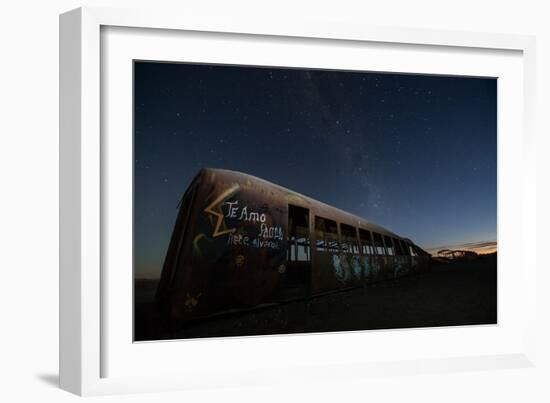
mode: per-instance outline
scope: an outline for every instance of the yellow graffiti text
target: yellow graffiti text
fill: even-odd
[[[228,189],[217,197],[211,204],[204,209],[205,212],[211,215],[216,218],[216,222],[212,236],[215,237],[234,232],[236,228],[226,229],[221,229],[223,224],[225,228],[224,215],[221,209],[221,204],[227,199],[235,194],[239,190],[239,186],[240,185],[236,184]]]

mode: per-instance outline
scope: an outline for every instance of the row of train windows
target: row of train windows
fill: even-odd
[[[315,219],[315,229],[317,237],[317,250],[322,251],[338,251],[338,243],[342,252],[367,255],[398,255],[405,256],[416,255],[414,249],[405,241],[376,233],[361,228],[357,231],[355,227],[345,224],[340,224],[340,239],[338,238],[337,223],[332,220],[316,216]]]
[[[417,256],[415,249],[406,241],[366,230],[361,228],[357,231],[355,227],[345,224],[340,224],[340,238],[338,234],[337,223],[332,220],[321,217],[315,216],[316,250],[322,252],[348,253],[352,254],[361,255]],[[289,260],[300,261],[305,261],[310,260],[309,229],[305,222],[300,225],[295,225],[291,230],[289,236]]]

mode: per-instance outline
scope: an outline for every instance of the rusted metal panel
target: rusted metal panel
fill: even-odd
[[[397,278],[405,276],[409,274],[410,273],[411,265],[411,258],[407,256],[395,256],[394,261],[394,278]]]
[[[192,215],[193,226],[187,229],[191,235],[176,270],[181,275],[176,278],[172,295],[173,317],[194,317],[224,309],[234,309],[251,307],[263,302],[273,300],[286,260],[286,204],[284,195],[253,182],[236,174],[221,173],[213,170],[204,170]]]
[[[314,268],[312,271],[311,287],[313,295],[322,293],[341,288],[335,273],[333,265],[333,253],[329,252],[318,252],[314,257]]]

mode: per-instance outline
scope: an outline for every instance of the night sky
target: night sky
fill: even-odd
[[[135,62],[135,259],[136,277],[159,277],[177,213],[176,206],[194,176],[203,167],[230,169],[252,174],[355,214],[412,240],[425,249],[441,246],[496,241],[496,162],[497,142],[496,117],[496,79],[275,68]]]

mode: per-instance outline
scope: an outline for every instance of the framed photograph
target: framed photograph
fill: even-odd
[[[535,226],[531,149],[534,79],[534,39],[528,36],[378,28],[311,21],[219,21],[142,11],[87,8],[64,13],[60,19],[60,202],[60,381],[62,388],[83,395],[291,381],[296,376],[312,380],[332,379],[335,371],[341,376],[533,366],[536,265],[527,249]]]

